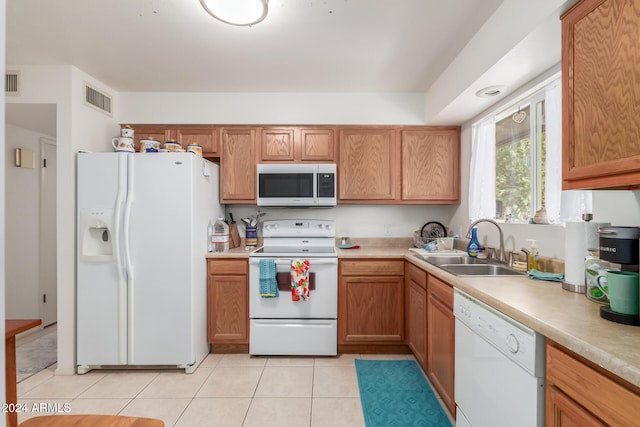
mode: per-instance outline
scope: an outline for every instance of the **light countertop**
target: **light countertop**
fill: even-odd
[[[588,300],[584,295],[563,290],[560,283],[532,280],[525,276],[477,277],[457,277],[424,261],[407,249],[412,244],[402,239],[370,239],[366,241],[353,242],[362,246],[358,249],[338,249],[338,258],[398,258],[405,259],[483,302],[542,334],[546,337],[560,344],[640,388],[640,327],[629,326],[615,323],[601,318],[599,312],[600,304]],[[229,258],[248,257],[250,251],[240,247],[225,253],[209,253],[206,258]]]
[[[640,388],[640,327],[619,324],[603,319],[599,315],[600,304],[588,300],[584,295],[563,290],[560,283],[535,280],[524,277],[505,276],[499,277],[456,277],[410,254],[406,259],[481,301],[580,355]]]

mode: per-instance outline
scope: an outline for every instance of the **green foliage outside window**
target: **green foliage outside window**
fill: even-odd
[[[530,151],[530,143],[529,138],[525,138],[507,143],[496,147],[496,200],[497,206],[496,213],[498,218],[504,219],[506,215],[511,214],[511,219],[516,220],[524,220],[529,217],[530,213],[531,198],[530,185],[530,174],[527,162]]]

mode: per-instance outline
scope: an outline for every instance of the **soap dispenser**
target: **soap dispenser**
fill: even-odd
[[[528,268],[529,271],[534,270],[532,269],[539,270],[538,259],[538,252],[536,246],[536,241],[533,239],[527,239],[530,243],[530,247],[527,264]]]
[[[480,246],[480,244],[477,237],[477,227],[473,227],[471,231],[471,238],[468,244],[467,248],[467,252],[470,257],[477,257]]]

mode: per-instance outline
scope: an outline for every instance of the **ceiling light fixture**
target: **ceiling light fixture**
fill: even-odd
[[[476,96],[484,98],[493,97],[502,94],[507,88],[506,86],[502,85],[496,85],[494,86],[489,86],[482,89],[476,92]]]
[[[268,0],[199,0],[206,12],[216,19],[227,24],[238,26],[252,26],[264,20],[268,12]]]

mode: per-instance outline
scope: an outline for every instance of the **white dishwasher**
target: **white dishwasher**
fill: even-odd
[[[459,290],[454,289],[455,340],[455,397],[457,409],[456,427],[544,427],[544,337],[536,332]]]

